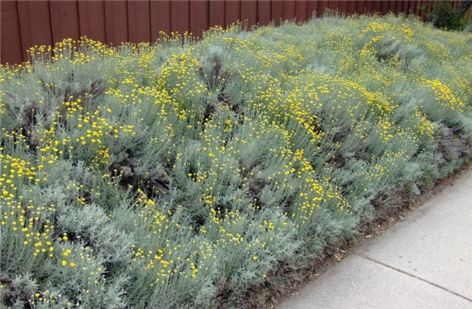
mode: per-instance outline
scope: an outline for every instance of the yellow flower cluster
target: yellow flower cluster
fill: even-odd
[[[192,96],[198,96],[206,91],[206,87],[197,77],[198,70],[200,66],[198,60],[192,57],[191,47],[181,54],[176,53],[171,55],[171,56],[162,67],[157,84],[160,89],[168,89],[171,95],[178,94],[184,96],[189,95],[191,90]]]
[[[444,107],[453,110],[463,111],[464,107],[464,102],[459,98],[457,98],[449,87],[441,81],[436,79],[432,80],[423,79],[423,83],[431,88],[434,92],[439,103]]]
[[[385,143],[386,141],[386,143],[392,140],[394,136],[392,132],[392,130],[394,126],[393,124],[388,118],[384,117],[379,121],[379,130],[380,136]]]
[[[53,231],[53,227],[49,219],[44,217],[44,214],[55,209],[53,207],[35,206],[32,200],[24,200],[19,190],[25,182],[34,183],[37,181],[37,171],[30,162],[8,155],[3,154],[3,148],[0,148],[0,200],[1,226],[10,230],[15,238],[9,240],[5,239],[6,242],[10,241],[9,246],[13,246],[17,243],[26,248],[22,251],[31,256],[32,259],[42,254],[52,257],[54,252],[54,247],[51,236]]]
[[[77,267],[76,266],[76,263],[67,259],[70,255],[72,252],[72,250],[70,249],[64,249],[62,253],[62,259],[60,263],[62,267],[70,266],[68,267],[73,268]]]
[[[365,28],[360,32],[364,33],[375,32],[375,33],[396,30],[400,31],[404,36],[406,41],[407,42],[411,42],[413,38],[414,34],[413,29],[412,31],[411,27],[406,24],[398,24],[386,23],[372,22]]]
[[[420,109],[418,106],[415,110],[415,113],[418,119],[420,119],[419,123],[418,123],[417,127],[420,133],[420,134],[425,135],[432,136],[435,128],[433,124],[427,117]]]

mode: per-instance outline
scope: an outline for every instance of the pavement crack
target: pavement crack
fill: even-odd
[[[432,282],[405,271],[402,270],[387,264],[375,259],[363,254],[359,253],[355,253],[355,255],[357,255],[365,259],[382,266],[403,274],[421,281],[438,288],[443,290],[449,293],[459,297],[472,303],[472,299],[453,291],[445,287]]]

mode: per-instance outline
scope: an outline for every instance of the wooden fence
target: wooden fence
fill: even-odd
[[[293,0],[286,1],[276,0],[179,0],[172,1],[134,0],[95,1],[75,0],[50,1],[42,0],[29,1],[14,0],[1,0],[1,63],[18,63],[28,59],[27,49],[34,45],[45,44],[49,45],[68,37],[76,39],[84,35],[116,46],[125,41],[138,42],[156,40],[159,31],[169,32],[174,31],[182,33],[187,31],[199,36],[206,29],[215,25],[227,26],[238,20],[247,21],[248,25],[267,24],[272,21],[277,22],[283,19],[292,19],[305,20],[314,14],[321,15],[327,10],[336,10],[343,14],[349,14],[401,12],[409,14],[422,14],[421,8],[430,9],[432,1],[327,1]],[[453,1],[457,4],[461,1]]]

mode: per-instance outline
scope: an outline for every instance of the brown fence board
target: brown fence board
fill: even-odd
[[[283,1],[283,18],[287,20],[288,19],[294,19],[296,16],[296,5],[295,1],[291,0],[287,0]]]
[[[261,25],[266,25],[270,23],[271,19],[271,1],[265,0],[260,0],[257,2],[258,8],[257,12],[258,14],[258,23]]]
[[[329,7],[329,1],[325,1],[327,0],[323,1],[319,1],[318,4],[318,11],[320,16],[322,16],[326,11]],[[307,18],[311,17],[310,16],[309,12],[307,12]]]
[[[373,6],[373,2],[371,1],[367,1],[364,6],[363,6],[359,12],[359,14],[365,14],[367,12],[372,12]]]
[[[338,8],[338,2],[340,2],[335,0],[333,1],[327,1],[327,9],[332,12],[333,11]]]
[[[9,63],[19,63],[23,60],[21,39],[19,22],[18,17],[17,1],[0,1],[1,13],[1,35],[2,39],[1,50],[1,54],[2,62]],[[6,45],[3,40],[10,43]]]
[[[380,1],[372,1],[372,8],[371,12],[374,13],[378,13],[376,14],[380,13],[381,3]]]
[[[305,21],[307,18],[307,1],[301,0],[297,1],[296,0],[295,11],[295,16],[297,20],[301,21]]]
[[[105,18],[104,1],[78,1],[79,19],[79,24],[80,32],[81,36],[85,35],[90,38],[104,42],[107,42],[106,31]]]
[[[395,5],[394,10],[396,12],[400,12],[402,7],[402,1],[395,1]]]
[[[224,26],[225,24],[225,1],[211,0],[209,2],[209,27],[212,27],[218,25]]]
[[[150,11],[150,1],[128,1],[128,24],[129,40],[132,42],[147,42],[151,41]]]
[[[44,44],[49,45],[53,44],[52,33],[50,25],[50,21],[49,6],[48,2],[42,1],[18,1],[18,13],[20,24],[21,40],[23,49],[22,54],[24,60],[28,59],[27,51],[26,49],[32,46]]]
[[[80,37],[80,29],[79,18],[78,5],[77,1],[50,1],[49,4],[52,32],[52,40],[55,42],[60,41],[66,38],[70,38],[77,39]]]
[[[418,1],[412,1],[412,6],[413,4],[412,10],[412,14],[417,14],[418,10]]]
[[[171,33],[170,11],[171,13],[170,6],[170,1],[150,1],[150,8],[151,40],[152,42],[156,41],[159,35],[159,31],[162,31],[166,33]]]
[[[395,12],[396,2],[398,1],[394,1],[390,0],[389,2],[388,0],[388,12]]]
[[[363,14],[365,11],[367,5],[366,4],[366,3],[358,1],[355,2],[354,14]]]
[[[190,32],[194,35],[201,37],[204,30],[208,28],[208,11],[209,7],[208,5],[208,1],[203,1],[190,1]]]
[[[170,3],[171,7],[170,12],[171,10],[171,19],[170,17],[171,24],[171,28],[172,32],[177,32],[181,34],[186,33],[184,32],[189,32],[190,28],[190,24],[189,23],[190,19],[189,8],[189,1],[171,1]]]
[[[414,1],[406,1],[406,5],[405,12],[407,15],[412,14],[413,2]]]
[[[356,4],[355,1],[346,1],[346,7],[345,11],[346,15],[349,15],[357,13],[355,12],[355,8]]]
[[[412,12],[413,14],[417,14],[418,10],[418,1],[413,1],[412,4],[413,2]]]
[[[346,15],[347,9],[347,7],[348,1],[338,1],[338,8],[337,8],[340,14],[342,15]]]
[[[401,4],[402,4],[401,11],[405,14],[407,15],[408,13],[408,5],[409,5],[408,1],[402,1]]]
[[[204,30],[216,25],[226,27],[237,21],[246,20],[248,25],[278,23],[283,19],[296,19],[302,21],[311,18],[315,11],[319,17],[328,11],[337,11],[340,15],[371,13],[385,14],[389,12],[401,12],[407,14],[417,14],[424,19],[426,12],[421,8],[426,7],[428,12],[432,9],[433,0],[400,1],[368,0],[208,0],[70,0],[65,1],[57,0],[1,0],[1,7],[1,35],[1,62],[16,63],[27,59],[27,49],[34,45],[44,44],[49,45],[66,37],[76,38],[85,35],[93,39],[116,45],[126,42],[156,41],[161,30],[167,33],[173,31],[181,33],[190,32],[199,37]],[[454,0],[454,6],[460,5],[461,0]],[[472,18],[472,13],[468,13],[468,18]]]
[[[321,16],[321,13],[320,8],[321,4],[320,1],[313,1],[309,0],[307,4],[308,15],[306,15],[311,17],[316,16]]]
[[[240,18],[240,9],[241,5],[240,1],[226,1],[225,10],[225,26],[229,26],[233,23],[237,22]]]
[[[127,11],[127,5],[126,1],[105,1],[105,21],[107,37],[107,43],[110,43],[115,46],[120,44],[129,40],[128,32]]]
[[[246,22],[250,26],[257,24],[257,1],[249,0],[244,0],[246,1],[241,1],[241,20]]]
[[[284,15],[284,5],[283,1],[277,0],[276,1],[272,1],[271,6],[271,16],[273,21],[277,24],[283,19]]]

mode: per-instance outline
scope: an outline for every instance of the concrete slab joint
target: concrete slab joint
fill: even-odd
[[[453,309],[472,308],[472,170],[468,170],[455,180],[455,183],[414,211],[402,222],[396,224],[381,236],[370,241],[357,249],[345,259],[308,284],[296,294],[280,304],[278,308],[348,308],[353,309],[386,308],[409,308],[424,309],[444,308]]]

